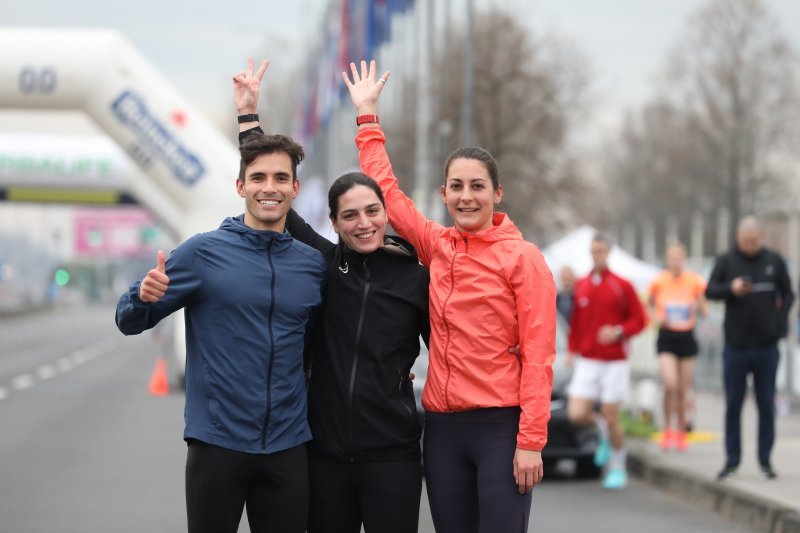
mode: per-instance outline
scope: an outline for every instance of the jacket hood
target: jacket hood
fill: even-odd
[[[291,235],[287,231],[280,232],[261,230],[257,230],[248,226],[244,222],[244,214],[234,217],[229,217],[225,218],[218,229],[232,232],[241,235],[243,239],[254,246],[261,248],[266,247],[271,240],[277,243],[291,243],[292,239]]]
[[[493,224],[490,228],[477,232],[463,233],[454,226],[451,227],[451,239],[461,239],[467,236],[489,242],[494,242],[506,240],[524,240],[522,234],[506,213],[500,212],[494,212],[492,219]]]

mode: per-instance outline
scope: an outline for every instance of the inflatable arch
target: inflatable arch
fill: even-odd
[[[125,151],[141,170],[130,180],[128,194],[168,225],[183,239],[196,233],[216,228],[224,217],[241,212],[243,205],[234,188],[239,162],[238,152],[232,142],[224,137],[162,76],[117,32],[105,30],[71,30],[0,28],[0,108],[27,109],[60,109],[84,111]]]
[[[244,204],[233,188],[239,164],[239,154],[232,142],[224,137],[162,76],[118,32],[102,30],[20,29],[0,27],[0,108],[23,109],[58,109],[84,111],[125,151],[141,170],[126,181],[130,188],[128,194],[174,230],[183,239],[196,233],[216,228],[224,218],[241,212]],[[175,356],[182,360],[185,354],[182,316],[175,320]]]

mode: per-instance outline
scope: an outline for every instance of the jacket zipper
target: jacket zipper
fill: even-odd
[[[362,293],[361,306],[357,327],[354,348],[353,360],[349,384],[348,397],[349,446],[349,450],[351,454],[354,448],[353,429],[353,415],[354,393],[359,355],[359,348],[361,336],[370,286],[370,275],[367,266],[367,260],[365,257],[363,264],[366,279]],[[353,462],[354,458],[350,456],[350,461]]]
[[[450,332],[449,324],[446,318],[446,307],[455,289],[454,262],[458,253],[457,249],[452,258],[450,266],[451,284],[451,288],[442,308],[442,318],[447,334],[447,340],[444,352],[444,359],[447,370],[447,377],[446,377],[444,394],[446,407],[448,411],[452,411],[449,402],[449,383],[451,375],[448,354],[449,356]],[[463,237],[465,248],[465,252],[468,251],[468,241],[466,237]]]
[[[268,361],[267,370],[266,390],[267,396],[267,404],[263,429],[262,434],[262,452],[266,454],[266,443],[268,423],[271,410],[271,377],[275,353],[275,346],[273,328],[273,317],[275,305],[275,274],[271,254],[272,241],[270,239],[267,250],[268,258],[271,274],[271,285],[270,289],[271,299],[268,317],[268,331],[270,343],[270,356]]]

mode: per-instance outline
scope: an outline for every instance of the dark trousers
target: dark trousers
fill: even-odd
[[[308,482],[307,453],[304,445],[267,455],[243,453],[215,446],[194,440],[189,443],[186,468],[186,494],[188,529],[189,533],[237,533],[245,504],[252,533],[302,533],[306,531],[308,516]]]
[[[520,408],[490,408],[454,413],[426,413],[423,450],[427,492],[436,533],[519,533],[527,531],[532,500],[532,492],[520,495],[513,474],[513,463],[519,426]]]
[[[758,460],[762,465],[769,462],[775,434],[775,409],[774,405],[775,385],[779,356],[777,344],[766,347],[739,349],[726,346],[724,352],[723,368],[726,399],[725,430],[725,442],[728,465],[739,465],[741,458],[741,413],[747,386],[747,375],[752,374],[758,413]]]
[[[360,533],[362,524],[366,533],[417,533],[422,481],[422,468],[419,460],[345,463],[318,458],[312,455],[309,462],[311,486],[309,533]]]

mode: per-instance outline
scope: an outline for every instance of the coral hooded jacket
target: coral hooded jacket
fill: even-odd
[[[417,249],[422,264],[430,268],[429,308],[431,324],[429,368],[422,401],[426,410],[436,412],[464,411],[479,408],[521,406],[517,447],[541,451],[546,444],[552,384],[552,364],[555,353],[555,286],[552,275],[537,247],[526,241],[511,220],[504,213],[494,213],[493,227],[477,233],[461,233],[454,227],[445,227],[427,219],[415,209],[413,202],[400,190],[385,148],[385,137],[380,126],[361,127],[356,137],[362,171],[378,182],[385,197],[389,220],[394,229]],[[520,345],[520,355],[509,353],[509,347]]]

